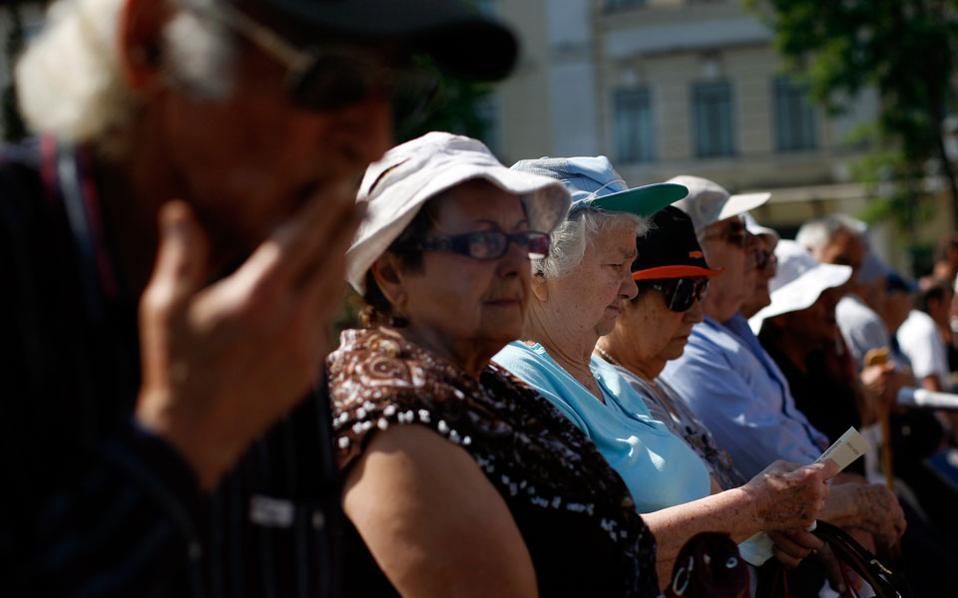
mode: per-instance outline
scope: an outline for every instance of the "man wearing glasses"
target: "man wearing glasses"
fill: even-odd
[[[723,272],[713,278],[703,305],[706,319],[694,328],[684,355],[667,365],[661,376],[676,389],[715,437],[719,445],[730,453],[736,467],[747,477],[754,476],[777,458],[805,464],[813,462],[827,445],[827,439],[815,429],[795,406],[785,380],[749,329],[747,320],[739,313],[743,303],[753,294],[755,269],[755,240],[747,231],[744,213],[767,202],[769,193],[732,195],[714,182],[697,177],[680,176],[671,181],[690,186],[690,196],[674,205],[690,215],[710,266]]]
[[[341,297],[345,250],[362,215],[354,202],[355,186],[367,166],[392,144],[392,129],[410,123],[436,89],[413,57],[424,52],[441,68],[471,79],[496,80],[512,70],[517,45],[510,31],[451,0],[341,0],[61,0],[16,69],[21,108],[40,138],[0,150],[0,272],[6,285],[0,304],[0,336],[4,341],[0,419],[5,486],[0,541],[4,596],[335,596],[339,490],[331,454],[327,400],[316,381],[327,346],[329,320]]]

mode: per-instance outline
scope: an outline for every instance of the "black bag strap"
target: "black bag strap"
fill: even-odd
[[[879,598],[911,598],[912,594],[910,588],[905,580],[885,565],[873,554],[860,545],[854,538],[839,528],[826,522],[818,521],[813,533],[822,540],[827,543],[836,557],[842,564],[846,565],[870,585]]]

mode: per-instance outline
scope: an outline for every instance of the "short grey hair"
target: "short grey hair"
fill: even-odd
[[[45,28],[30,45],[16,66],[18,98],[24,118],[33,131],[51,133],[71,143],[104,142],[122,132],[137,115],[137,101],[124,79],[118,36],[123,0],[59,0],[49,7]],[[224,27],[185,8],[201,9],[215,4],[219,0],[167,0],[173,5],[181,8],[166,26],[160,64],[172,83],[194,95],[225,97],[232,88],[233,40]]]
[[[605,232],[622,228],[630,228],[635,236],[644,234],[648,228],[648,221],[634,214],[608,211],[590,208],[581,208],[570,213],[569,218],[562,222],[551,234],[550,252],[546,257],[532,260],[533,273],[549,279],[562,277],[572,271],[580,264],[588,246],[600,235]]]
[[[848,233],[864,239],[868,229],[867,225],[860,220],[844,214],[834,214],[802,224],[796,236],[796,242],[812,253],[822,249],[826,246],[838,235],[842,233]]]

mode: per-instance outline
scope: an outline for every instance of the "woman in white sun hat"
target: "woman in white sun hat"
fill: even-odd
[[[836,316],[836,306],[846,291],[845,286],[852,276],[852,267],[817,262],[812,255],[796,242],[784,240],[776,248],[779,265],[777,275],[770,280],[771,303],[752,317],[750,324],[766,350],[786,377],[797,406],[817,429],[834,441],[850,426],[861,427],[862,422],[855,388],[847,382],[854,379],[854,372],[843,372],[847,376],[839,376],[828,360],[824,351],[840,337]]]
[[[633,507],[628,490],[588,438],[541,397],[488,360],[508,342],[520,336],[530,295],[531,259],[549,252],[549,233],[564,218],[570,202],[568,192],[554,179],[505,169],[479,141],[443,133],[432,133],[394,148],[367,170],[358,199],[368,202],[368,216],[348,254],[348,281],[364,296],[366,329],[344,331],[341,346],[328,360],[339,464],[344,474],[344,509],[355,528],[347,531],[347,595],[443,595],[510,596],[560,595],[657,596],[653,538]]]

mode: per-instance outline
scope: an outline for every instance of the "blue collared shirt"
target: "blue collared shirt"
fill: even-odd
[[[683,356],[668,363],[660,376],[675,389],[707,427],[721,447],[730,453],[737,468],[743,475],[753,477],[777,458],[804,464],[813,462],[827,446],[827,438],[815,429],[796,407],[785,377],[761,346],[744,317],[737,315],[723,326],[709,317],[694,327]]]

